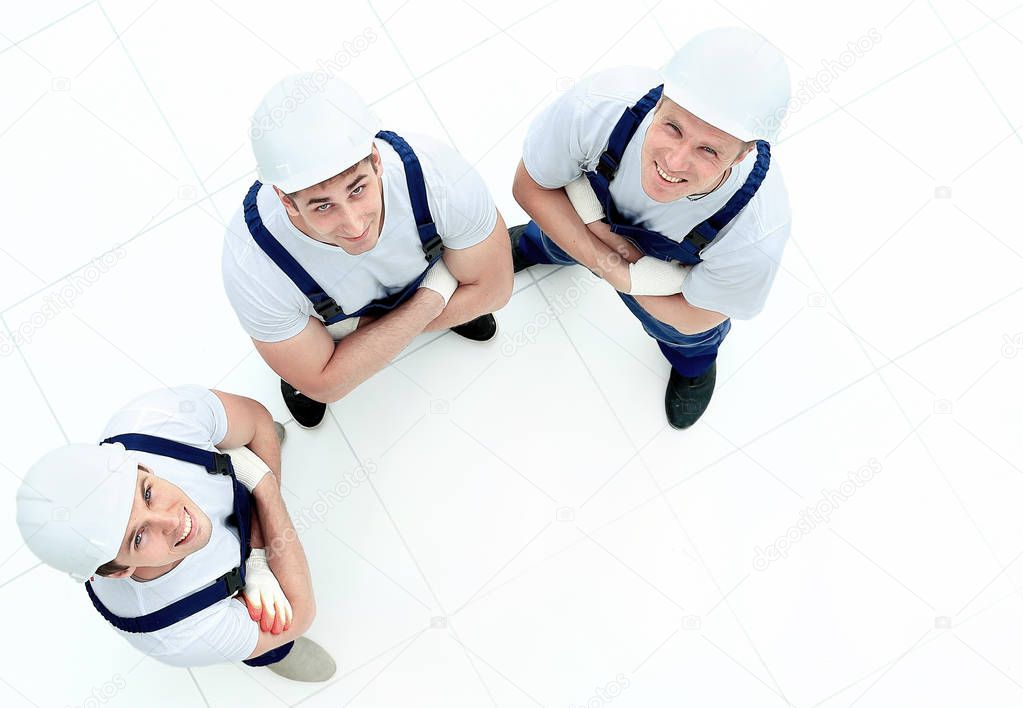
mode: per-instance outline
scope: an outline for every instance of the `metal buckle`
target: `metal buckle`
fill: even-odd
[[[241,576],[240,567],[236,567],[218,579],[225,582],[227,591],[229,597],[233,596],[240,590],[244,588],[245,584]]]

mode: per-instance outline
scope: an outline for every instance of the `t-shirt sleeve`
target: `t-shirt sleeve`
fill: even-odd
[[[253,339],[264,342],[284,341],[301,333],[308,324],[309,314],[301,307],[264,281],[264,277],[280,277],[280,274],[267,274],[256,267],[247,249],[259,247],[251,243],[238,244],[232,241],[236,237],[230,233],[226,236],[222,260],[222,275],[227,296],[244,331]]]
[[[146,649],[147,653],[165,664],[180,667],[195,667],[246,660],[256,647],[259,637],[259,625],[249,617],[245,604],[234,599],[225,599],[205,611],[184,620],[175,625],[171,631],[161,636],[157,646]]]
[[[546,189],[556,189],[573,181],[582,174],[582,166],[589,161],[589,151],[581,138],[581,126],[577,108],[584,99],[583,86],[578,85],[545,108],[531,123],[524,142],[522,159],[526,171],[537,184]]]
[[[478,172],[455,150],[444,144],[436,143],[431,151],[433,159],[432,179],[428,187],[428,203],[445,247],[452,249],[464,249],[480,243],[490,235],[497,223],[497,209],[489,190]]]
[[[762,310],[780,264],[781,251],[788,236],[789,226],[784,224],[762,238],[745,244],[741,247],[715,254],[712,246],[705,252],[703,261],[693,267],[683,285],[682,294],[691,305],[719,312],[733,319],[751,319]]]
[[[220,443],[228,432],[227,415],[223,403],[211,390],[196,385],[184,385],[156,390],[140,396],[116,413],[108,423],[104,431],[103,438],[125,433],[146,433],[194,446],[210,448]]]

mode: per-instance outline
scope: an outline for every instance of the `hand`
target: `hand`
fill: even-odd
[[[670,295],[682,293],[682,285],[690,270],[690,266],[685,266],[676,261],[665,261],[649,256],[644,256],[635,263],[629,265],[631,285],[627,293],[633,295]]]
[[[235,478],[251,492],[271,470],[259,456],[246,446],[222,451],[230,455],[235,474]]]
[[[620,235],[612,232],[609,225],[601,221],[596,221],[587,225],[587,229],[597,238],[610,248],[619,254],[621,258],[629,263],[635,263],[645,255],[627,239]]]
[[[421,283],[419,287],[431,290],[440,294],[443,299],[445,307],[460,283],[450,272],[442,259],[436,262],[429,270]]]
[[[293,618],[293,610],[278,581],[268,565],[264,549],[253,548],[246,563],[245,585],[242,591],[251,619],[259,623],[261,631],[277,635],[290,628]]]

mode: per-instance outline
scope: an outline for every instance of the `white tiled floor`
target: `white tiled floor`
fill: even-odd
[[[795,85],[834,66],[829,90],[801,98],[773,152],[791,193],[795,227],[767,307],[752,321],[736,322],[719,359],[718,391],[704,420],[686,433],[667,429],[661,406],[668,365],[611,291],[582,269],[537,268],[519,275],[496,340],[476,345],[448,333],[421,337],[392,365],[334,406],[321,428],[306,432],[290,422],[284,456],[286,498],[313,567],[320,611],[311,634],[338,658],[340,674],[326,686],[301,686],[237,665],[177,671],[139,655],[111,632],[72,583],[38,563],[22,544],[11,513],[0,516],[0,603],[8,619],[0,672],[2,705],[644,706],[1023,706],[1023,514],[1023,406],[1023,252],[1014,187],[1023,152],[1023,96],[1015,69],[1023,63],[1023,10],[1011,2],[719,3],[370,0],[350,3],[135,2],[66,0],[1,9],[0,183],[8,219],[0,254],[0,375],[4,384],[0,495],[11,500],[23,470],[43,451],[66,441],[92,441],[115,407],[144,390],[189,381],[253,396],[288,421],[276,380],[237,325],[218,277],[222,230],[254,176],[246,129],[248,114],[268,84],[287,73],[335,60],[392,129],[428,132],[452,142],[481,171],[509,225],[523,221],[509,190],[523,135],[538,109],[586,72],[623,64],[659,65],[694,31],[721,24],[745,24],[765,34],[789,56]],[[849,473],[870,465],[871,479],[833,503]],[[826,521],[807,523],[807,509],[834,504]],[[850,63],[842,53],[859,41],[874,45]],[[765,564],[764,548],[786,546],[784,557]],[[363,484],[343,483],[360,466],[370,472]]]

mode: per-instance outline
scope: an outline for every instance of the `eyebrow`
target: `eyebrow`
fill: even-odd
[[[349,191],[355,188],[361,182],[366,179],[366,175],[362,174],[357,177],[345,187],[346,191]],[[319,197],[307,199],[306,206],[309,206],[315,204],[326,203],[331,201],[330,197]]]
[[[132,531],[129,526],[130,533],[127,536],[123,543],[123,548],[130,553],[134,551],[131,541],[137,533],[137,527]],[[143,475],[139,482],[137,490],[138,494],[140,497],[144,496],[145,485],[149,475]]]
[[[704,138],[701,144],[711,147],[719,153],[724,152],[724,145],[720,142],[718,138]],[[680,129],[682,129],[682,122],[676,115],[669,114],[665,119],[675,125]]]

